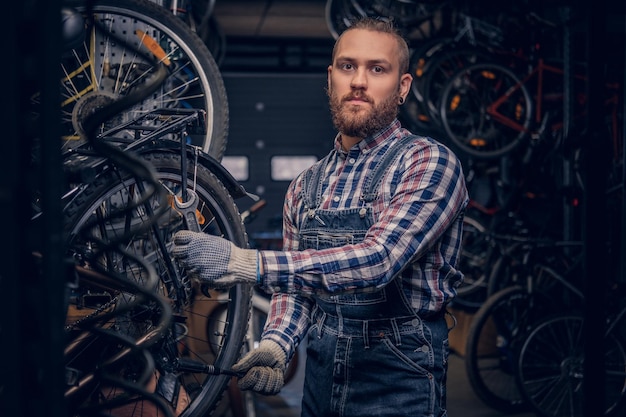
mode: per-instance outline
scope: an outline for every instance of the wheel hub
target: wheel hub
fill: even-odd
[[[115,96],[112,94],[104,92],[91,92],[81,97],[72,110],[72,122],[74,129],[81,137],[85,137],[86,133],[84,129],[84,123],[87,118],[98,111],[116,100]]]

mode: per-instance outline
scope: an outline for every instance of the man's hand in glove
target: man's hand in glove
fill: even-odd
[[[219,288],[227,288],[240,283],[257,284],[258,268],[258,251],[251,249],[241,249],[226,239],[208,234],[183,230],[174,234],[172,254],[189,275],[203,282]]]
[[[243,390],[252,390],[264,395],[273,395],[278,393],[284,385],[284,375],[286,367],[286,355],[284,351],[276,342],[269,340],[261,340],[259,347],[245,355],[241,360],[232,367],[232,371],[244,373],[246,374],[238,380],[238,387]]]

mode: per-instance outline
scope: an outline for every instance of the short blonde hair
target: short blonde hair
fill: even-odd
[[[399,61],[400,75],[409,72],[409,48],[406,41],[391,19],[376,17],[363,17],[356,20],[352,21],[351,25],[346,28],[337,39],[333,48],[332,55],[332,59],[334,62],[337,46],[343,35],[350,30],[359,29],[389,34],[396,39],[400,56],[399,57]]]

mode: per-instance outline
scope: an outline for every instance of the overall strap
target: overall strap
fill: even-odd
[[[373,169],[371,173],[365,181],[364,188],[365,191],[361,198],[366,202],[374,201],[377,197],[379,187],[383,177],[394,160],[401,155],[401,150],[406,147],[410,143],[420,136],[412,134],[399,139],[392,143]]]
[[[302,198],[305,203],[306,209],[313,210],[321,204],[321,182],[323,178],[323,172],[325,171],[332,154],[332,152],[328,154],[318,163],[309,168],[304,174],[302,180]]]

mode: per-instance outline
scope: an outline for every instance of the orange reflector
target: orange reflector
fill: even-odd
[[[471,138],[469,142],[471,146],[478,147],[482,147],[486,146],[486,140],[485,140],[481,138]]]
[[[460,101],[460,97],[457,93],[452,99],[450,105],[450,110],[454,111],[458,108]]]
[[[149,36],[144,32],[138,29],[134,32],[140,39],[143,44],[147,47],[158,60],[162,62],[168,67],[171,63],[165,52],[159,44],[153,38]]]
[[[198,224],[201,225],[205,224],[206,220],[206,219],[199,210],[196,210],[196,217],[198,221]]]
[[[491,79],[495,79],[495,74],[491,71],[484,70],[480,72],[483,78]]]
[[[196,209],[196,212],[195,212],[197,220],[198,220],[198,224],[201,225],[205,224],[206,220],[206,219],[200,211]],[[175,205],[172,195],[167,195],[169,205],[175,210],[178,211]],[[180,203],[182,199],[182,198],[178,196],[176,197]]]
[[[415,70],[415,74],[418,78],[419,77],[423,76],[423,69],[425,62],[426,61],[422,58],[421,57],[418,61],[417,69]]]

